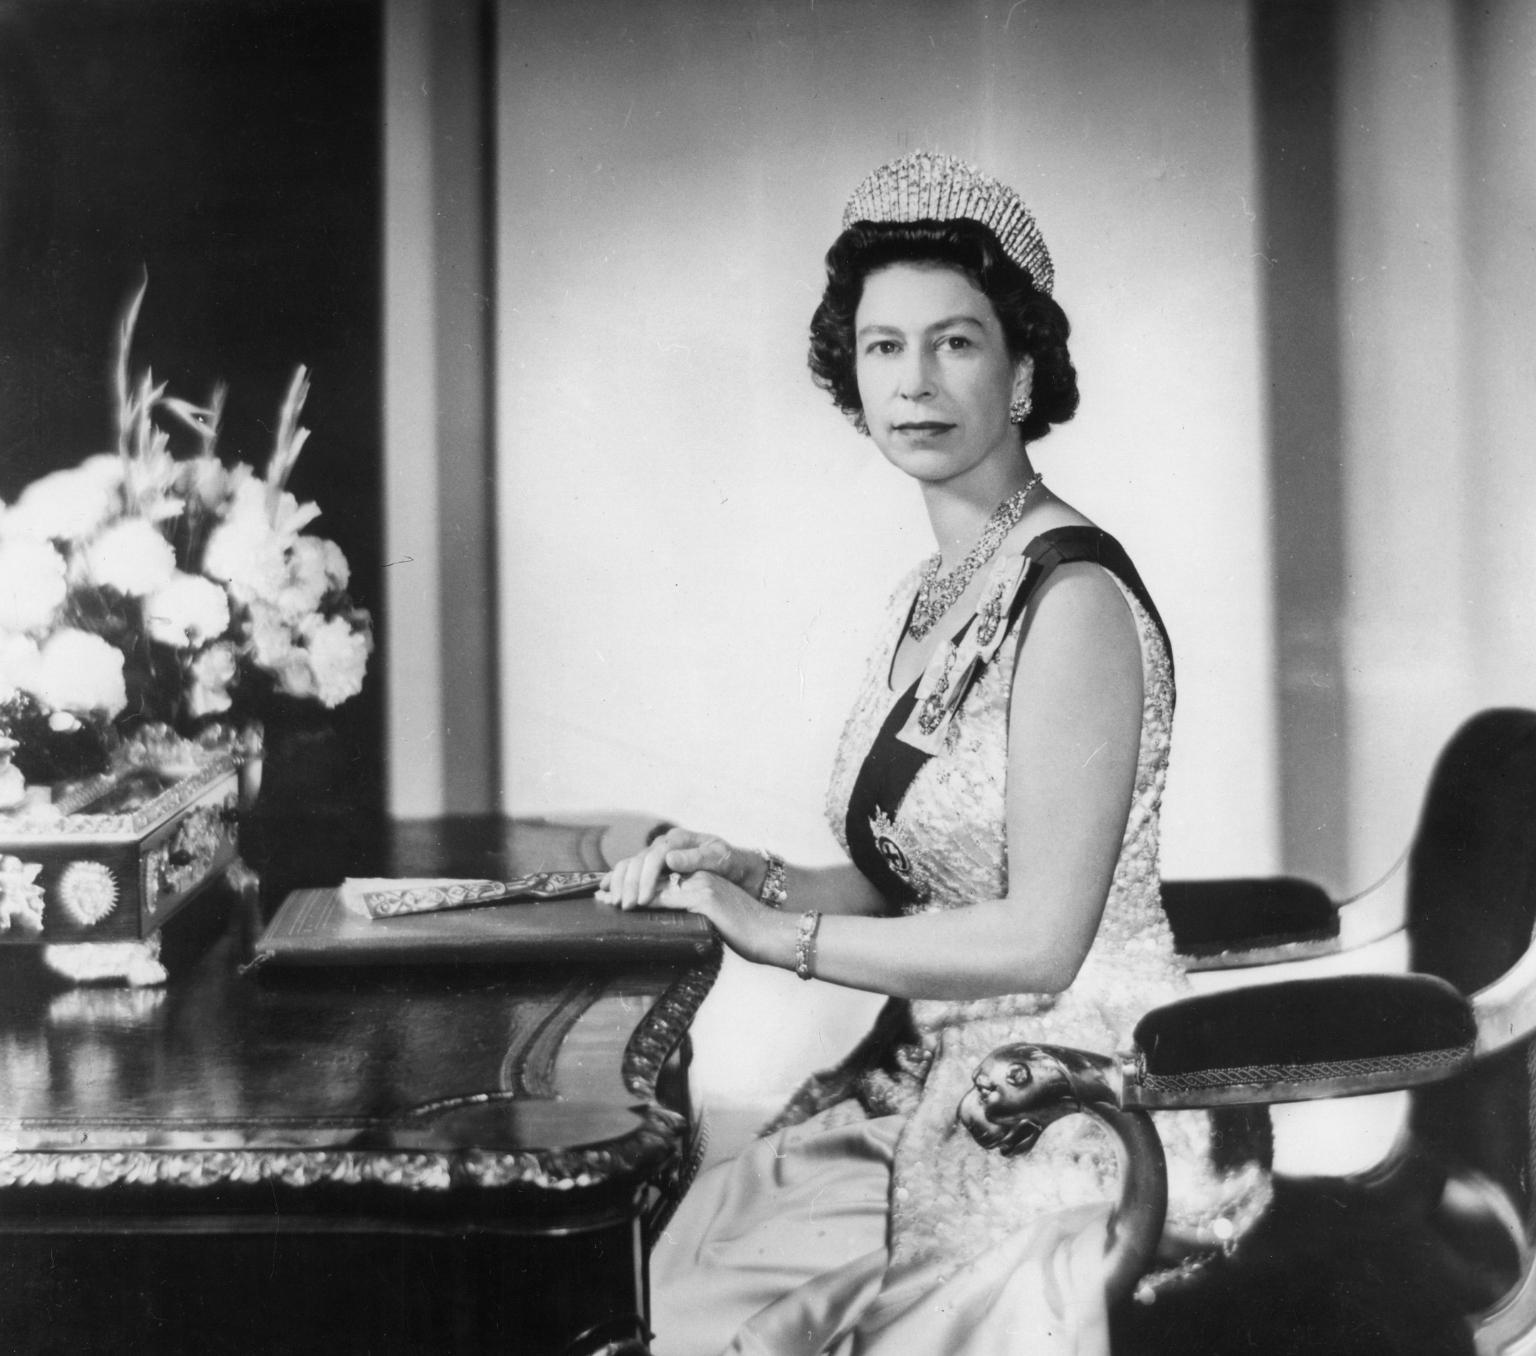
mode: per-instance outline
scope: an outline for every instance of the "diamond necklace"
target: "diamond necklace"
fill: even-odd
[[[921,640],[950,609],[963,593],[976,573],[998,550],[1009,531],[1020,521],[1031,494],[1042,482],[1042,475],[1037,472],[1025,485],[999,504],[993,512],[966,556],[941,580],[938,575],[943,553],[935,552],[924,565],[907,629],[912,638]]]

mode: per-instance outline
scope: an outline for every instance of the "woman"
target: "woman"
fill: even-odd
[[[1027,1156],[1006,1160],[976,1145],[953,1118],[977,1064],[1000,1043],[1035,1039],[1113,1053],[1145,1010],[1186,991],[1159,900],[1158,823],[1174,697],[1171,655],[1153,604],[1116,543],[1047,489],[1031,462],[1029,444],[1075,412],[1078,394],[1049,254],[1035,222],[1013,191],[954,159],[917,152],[878,170],[854,194],[827,260],[828,285],[812,323],[812,375],[923,496],[939,551],[896,590],[836,758],[827,810],[851,863],[812,870],[679,829],[613,869],[603,894],[616,905],[702,912],[744,958],[893,996],[875,1031],[841,1068],[811,1080],[762,1140],[696,1182],[652,1257],[658,1356],[715,1352],[874,1353],[1102,1350],[1107,1344],[1099,1269],[1114,1175],[1112,1151],[1083,1116],[1058,1123]],[[1163,1117],[1171,1174],[1170,1232],[1186,1245],[1235,1239],[1263,1209],[1267,1180],[1242,1153],[1223,1170],[1204,1114]]]

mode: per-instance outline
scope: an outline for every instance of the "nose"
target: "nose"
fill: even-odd
[[[932,355],[923,345],[913,345],[904,355],[899,375],[898,394],[910,400],[920,400],[930,398],[935,392],[935,378]]]

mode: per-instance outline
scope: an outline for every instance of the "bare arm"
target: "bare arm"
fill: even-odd
[[[787,908],[795,919],[806,908],[827,914],[878,916],[888,911],[889,904],[877,889],[851,862],[837,865],[818,868],[788,867],[786,880]]]
[[[1030,606],[1010,711],[1007,807],[1009,894],[962,909],[897,918],[831,917],[822,922],[816,945],[816,974],[840,984],[906,997],[970,998],[1009,992],[1054,992],[1069,986],[1092,943],[1111,883],[1133,794],[1142,710],[1141,657],[1135,623],[1114,580],[1093,566],[1068,566],[1054,573]],[[717,924],[728,943],[750,959],[788,967],[793,965],[799,910],[820,906],[793,894],[787,913],[765,910],[740,888],[707,871],[661,890],[656,903],[700,911]]]

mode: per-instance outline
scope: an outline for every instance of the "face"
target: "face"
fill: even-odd
[[[855,318],[856,377],[865,417],[872,438],[893,465],[927,484],[963,481],[1002,484],[1020,465],[1020,444],[1009,418],[1010,399],[1028,391],[1032,362],[1011,359],[999,317],[987,297],[960,271],[942,264],[898,263],[869,274]]]

